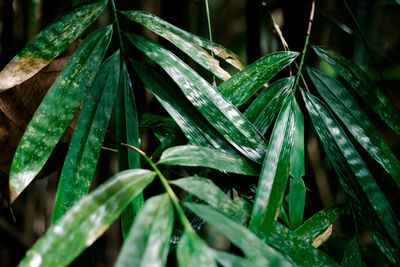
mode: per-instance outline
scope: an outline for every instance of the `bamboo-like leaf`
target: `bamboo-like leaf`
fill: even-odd
[[[138,121],[135,98],[131,81],[125,62],[124,61],[120,74],[118,92],[116,98],[115,112],[116,122],[116,137],[118,143],[126,143],[140,148],[140,142]],[[139,194],[125,209],[121,216],[121,225],[123,237],[126,238],[135,216],[143,204],[143,195]],[[119,171],[130,169],[140,168],[140,155],[131,149],[128,150],[125,146],[117,145],[118,153],[118,165]]]
[[[334,168],[337,173],[341,184],[347,195],[355,208],[356,215],[363,221],[377,245],[392,263],[400,263],[400,229],[398,221],[382,192],[360,156],[352,144],[349,140],[341,127],[330,112],[320,100],[308,93],[303,92],[303,97],[315,128],[322,142],[324,148]]]
[[[247,257],[252,261],[259,266],[292,266],[292,263],[290,262],[274,249],[265,243],[243,226],[233,221],[213,208],[209,206],[201,204],[192,204],[186,203],[184,204],[200,217],[204,219],[228,238],[234,244],[242,250],[246,257]]]
[[[230,154],[210,148],[204,147],[185,145],[187,146],[179,146],[170,148],[163,152],[160,159],[159,164],[171,165],[208,167],[211,168],[232,173],[254,176],[258,175],[259,173],[251,164],[248,160],[238,155]]]
[[[317,213],[310,218],[295,230],[295,233],[302,239],[310,243],[311,244],[315,238],[323,233],[326,229],[343,215],[346,213],[346,205],[334,205],[336,206],[329,207],[322,210]]]
[[[162,140],[160,144],[153,153],[151,157],[155,160],[159,159],[160,155],[161,157],[162,152],[171,147],[186,144],[188,143],[188,141],[185,137],[181,130],[177,127],[173,129],[172,129],[170,133]]]
[[[147,87],[154,95],[183,131],[185,135],[192,144],[200,146],[206,146],[215,148],[221,150],[234,153],[234,149],[222,138],[218,132],[214,130],[202,116],[182,94],[179,90],[176,90],[168,83],[153,69],[143,63],[136,61],[131,61],[132,64],[139,76]]]
[[[111,114],[114,101],[118,86],[118,82],[120,70],[120,54],[118,50],[104,62],[96,77],[95,81],[90,88],[76,126],[64,164],[59,182],[54,207],[52,220],[54,224],[60,218],[80,199],[87,194],[93,177]]]
[[[341,266],[346,267],[351,267],[358,266],[362,267],[366,265],[362,262],[361,253],[357,239],[358,238],[354,238],[347,246],[342,260]]]
[[[172,228],[174,221],[174,212],[172,204],[167,194],[156,196],[147,200],[137,216],[126,240],[122,248],[116,263],[116,267],[129,266],[141,266],[145,265],[150,266],[165,266],[167,258]]]
[[[204,266],[216,267],[217,265],[215,260],[213,251],[206,245],[206,243],[193,232],[185,232],[181,238],[178,245],[177,250],[177,255],[179,266],[191,267]]]
[[[14,157],[10,173],[11,193],[10,191],[11,203],[24,190],[42,168],[81,104],[100,66],[111,39],[113,27],[109,26],[94,32],[84,40],[70,59],[50,89],[35,113],[24,134]]]
[[[0,92],[4,91],[17,85],[30,78],[46,66],[57,56],[61,53],[94,22],[103,11],[107,4],[107,1],[97,1],[97,2],[84,5],[74,9],[55,20],[32,39],[6,66],[0,73]]]
[[[208,70],[214,73],[218,77],[224,80],[228,79],[231,76],[219,66],[219,62],[211,57],[208,52],[202,49],[203,48],[210,50],[218,57],[223,59],[228,63],[240,70],[244,68],[245,64],[243,60],[235,54],[218,44],[214,43],[207,39],[193,34],[176,27],[169,23],[154,15],[144,11],[123,11],[121,13],[130,19],[148,28],[152,31],[168,40],[201,65]]]
[[[299,53],[295,52],[283,52],[277,52],[267,55],[248,66],[244,69],[233,76],[228,80],[219,85],[217,89],[223,96],[235,106],[239,106],[244,103],[266,83],[285,67],[295,60]]]
[[[247,267],[258,266],[254,264],[254,263],[249,260],[245,258],[240,257],[236,255],[222,251],[213,250],[216,259],[218,263],[224,267]]]
[[[155,173],[145,170],[137,169],[122,172],[112,177],[89,195],[82,199],[64,216],[41,237],[27,253],[19,266],[66,266],[87,247],[91,245],[110,225],[119,215],[125,205],[143,190],[155,178]]]
[[[172,53],[159,45],[143,37],[135,35],[128,35],[129,41],[164,69],[178,85],[187,98],[201,113],[212,126],[232,145],[240,152],[251,160],[258,162],[262,161],[267,146],[265,140],[249,121],[229,102],[222,97],[210,84]]]
[[[252,212],[249,229],[258,235],[260,231],[267,234],[270,231],[278,209],[281,205],[281,203],[287,184],[290,166],[291,150],[294,142],[295,126],[294,109],[297,104],[293,95],[292,97],[286,100],[278,116],[276,125],[275,125],[266,154],[260,175],[255,201]]]
[[[248,220],[250,213],[240,205],[236,202],[232,200],[217,186],[210,180],[205,178],[197,177],[188,177],[180,179],[171,182],[172,184],[177,186],[194,195],[200,199],[204,201],[213,207],[221,211],[227,215],[234,220],[244,225]]]
[[[391,175],[400,188],[400,163],[385,143],[374,126],[353,97],[340,82],[330,77],[316,69],[311,68],[307,70],[316,88],[334,112],[342,121],[355,138],[378,163]]]
[[[394,105],[392,102],[379,88],[355,63],[340,56],[320,46],[312,46],[317,55],[325,61],[350,84],[353,89],[369,106],[373,110],[381,117],[383,121],[400,135],[400,112]]]
[[[282,106],[285,99],[289,96],[295,81],[294,77],[290,77],[279,80],[273,83],[260,94],[251,104],[245,111],[244,114],[254,125],[262,134],[265,134],[272,123],[276,115],[279,111]]]
[[[304,145],[304,118],[302,113],[298,105],[294,105],[293,110],[295,123],[294,134],[294,141],[293,146],[291,150],[290,163],[290,178],[291,176],[289,187],[289,201],[288,206],[290,225],[290,229],[295,229],[302,224],[303,217],[305,204],[306,192],[306,188],[302,179],[302,176],[305,175],[305,168]]]

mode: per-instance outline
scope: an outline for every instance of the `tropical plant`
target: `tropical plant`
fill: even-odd
[[[0,73],[1,92],[7,90],[33,76],[59,55],[92,24],[109,4],[115,19],[113,24],[92,32],[76,50],[44,98],[25,131],[14,158],[10,174],[10,203],[14,201],[39,173],[77,111],[81,108],[61,174],[53,211],[52,226],[27,253],[19,266],[66,266],[89,246],[120,216],[125,241],[115,266],[165,266],[169,253],[176,253],[180,266],[336,266],[340,265],[318,246],[328,239],[332,223],[347,212],[366,227],[383,255],[394,265],[400,264],[400,227],[396,216],[353,143],[358,142],[387,172],[400,187],[400,164],[355,99],[355,93],[396,132],[400,133],[400,114],[388,97],[355,63],[319,46],[308,46],[315,6],[313,1],[304,50],[300,53],[287,50],[270,54],[247,66],[236,54],[208,39],[186,32],[151,14],[141,11],[118,11],[113,0],[83,4],[55,20],[28,43]],[[304,118],[307,114],[348,198],[347,204],[325,208],[304,222],[304,213],[307,187],[303,180],[305,173]],[[128,71],[131,67],[171,117],[146,115],[161,142],[151,157],[140,149],[139,127],[132,82]],[[119,173],[88,194],[111,115],[115,105],[115,147],[118,151]],[[214,76],[212,84],[170,51],[157,43],[120,27],[120,20],[129,20],[142,25],[170,42]],[[205,222],[216,228],[238,249],[228,252],[219,251],[208,246],[197,231]],[[314,86],[310,89],[304,77],[305,55],[311,49],[346,81],[346,85],[316,68],[307,67],[306,71]],[[346,248],[342,262],[343,266],[363,266],[357,234]],[[157,179],[166,193],[144,198],[142,191]],[[295,75],[270,82],[273,77],[291,64],[297,71]],[[108,51],[114,30],[121,48],[116,51]],[[135,48],[148,57],[145,62],[129,56]],[[254,177],[258,177],[258,185],[253,192],[243,188],[249,187]],[[140,165],[140,156],[146,160],[148,169]],[[177,197],[177,190],[188,193],[183,197]],[[107,51],[113,53],[104,60]],[[205,221],[194,223],[197,218]]]

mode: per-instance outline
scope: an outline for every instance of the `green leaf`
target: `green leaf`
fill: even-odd
[[[241,224],[246,224],[250,215],[240,204],[232,200],[217,186],[210,180],[205,178],[197,177],[188,177],[172,181],[170,183],[177,186],[194,195],[200,199],[204,201],[213,207],[223,212],[231,218]]]
[[[235,245],[242,250],[246,257],[247,257],[252,261],[259,266],[292,266],[292,264],[273,248],[266,244],[251,232],[243,226],[233,221],[229,218],[209,206],[201,204],[192,204],[186,203],[185,205],[200,217],[204,219],[223,234]]]
[[[0,92],[4,91],[17,85],[30,78],[50,63],[56,57],[69,47],[68,46],[88,28],[97,18],[103,11],[107,5],[107,1],[99,1],[81,6],[61,16],[45,28],[30,41],[6,66],[0,73]],[[87,57],[81,58],[86,59]]]
[[[89,91],[77,123],[66,157],[59,182],[54,207],[52,220],[54,224],[60,218],[80,199],[87,194],[94,174],[111,114],[114,101],[118,86],[118,82],[120,70],[120,54],[118,50],[103,63]]]
[[[357,239],[358,238],[353,238],[353,240],[347,245],[342,261],[341,266],[346,267],[360,266],[361,267],[366,265],[362,262],[361,253]]]
[[[64,216],[41,237],[27,253],[19,266],[66,266],[87,247],[91,245],[110,225],[119,215],[125,205],[143,190],[155,178],[155,173],[145,170],[137,169],[122,172],[112,177],[89,195],[82,199]]]
[[[291,176],[289,187],[289,201],[288,205],[290,224],[290,229],[295,229],[302,224],[303,217],[305,204],[306,194],[306,188],[301,176],[305,175],[305,167],[304,144],[304,118],[302,113],[298,105],[294,105],[293,110],[295,123],[294,134],[294,141],[293,146],[291,150],[290,163],[290,178]]]
[[[217,265],[215,260],[213,251],[206,245],[206,243],[193,232],[185,232],[181,238],[178,245],[177,250],[177,255],[179,266],[191,267],[204,266],[216,267]]]
[[[11,203],[18,196],[40,171],[51,154],[53,150],[80,106],[100,66],[111,39],[112,33],[112,26],[97,30],[87,37],[77,49],[64,68],[50,89],[35,113],[24,134],[14,157],[10,173],[11,193],[10,191]]]
[[[382,192],[360,156],[352,144],[349,140],[341,127],[330,112],[320,100],[308,93],[302,91],[304,100],[311,117],[314,126],[322,142],[325,151],[338,175],[340,183],[355,208],[356,214],[366,226],[377,245],[392,263],[400,263],[400,229],[398,221]]]
[[[126,240],[122,248],[116,263],[116,267],[127,266],[140,266],[144,265],[151,266],[165,266],[167,258],[174,219],[174,212],[172,204],[167,194],[156,196],[147,200],[137,216]]]
[[[219,264],[225,267],[245,267],[258,266],[249,260],[245,258],[240,257],[236,255],[222,251],[213,250],[214,254],[215,254],[215,258]]]
[[[135,46],[163,68],[179,86],[186,97],[201,113],[212,126],[232,145],[241,153],[250,159],[256,162],[261,162],[263,158],[267,146],[265,140],[249,121],[229,102],[222,97],[210,84],[172,53],[159,45],[143,37],[135,35],[128,35],[129,40]]]
[[[322,210],[317,213],[310,218],[295,230],[295,233],[302,239],[310,243],[312,243],[315,238],[323,233],[326,229],[343,215],[346,213],[346,205],[334,205],[336,206],[329,207]]]
[[[131,62],[137,73],[146,86],[153,94],[167,111],[183,131],[185,135],[192,144],[199,146],[206,146],[211,147],[229,152],[234,152],[233,148],[221,137],[219,133],[212,128],[209,124],[184,96],[180,91],[175,89],[160,76],[156,71],[145,64],[137,61],[131,61]]]
[[[290,77],[279,80],[273,83],[264,90],[251,104],[245,111],[244,114],[254,125],[260,132],[260,133],[265,134],[272,123],[276,115],[279,111],[282,106],[285,99],[289,96],[295,81],[295,77]]]
[[[375,160],[391,175],[400,188],[400,163],[385,143],[377,130],[371,122],[353,97],[340,82],[330,77],[318,70],[313,68],[309,68],[308,73],[318,91],[338,117],[342,120],[344,124],[354,137]]]
[[[328,63],[340,75],[348,82],[353,89],[369,106],[373,110],[381,117],[383,121],[400,135],[400,112],[394,105],[392,102],[379,88],[355,63],[340,56],[322,47],[316,46],[312,46],[317,55]]]
[[[219,85],[217,89],[223,96],[235,106],[239,106],[244,103],[253,95],[266,83],[279,72],[293,61],[300,53],[295,52],[277,52],[267,55],[248,66],[244,69],[233,76],[228,80]]]
[[[256,196],[249,227],[250,230],[258,235],[260,231],[267,234],[270,231],[278,209],[281,205],[282,200],[287,184],[290,166],[291,150],[294,142],[295,126],[294,108],[297,104],[293,95],[292,97],[286,100],[278,116],[277,121],[273,130],[260,175]]]
[[[211,148],[187,145],[185,146],[179,146],[170,148],[163,152],[159,161],[158,164],[187,166],[194,166],[206,167],[228,172],[231,173],[241,174],[253,176],[257,176],[259,173],[246,159],[240,156],[216,150]]]
[[[231,76],[219,66],[219,62],[211,57],[203,48],[210,50],[218,57],[222,58],[228,63],[240,70],[244,68],[245,64],[243,60],[235,54],[218,44],[214,43],[207,39],[193,34],[178,28],[171,24],[154,15],[144,11],[123,11],[122,14],[134,21],[141,24],[157,34],[168,40],[175,45],[194,60],[205,68],[213,73],[219,78],[225,80]]]
[[[189,143],[188,142],[181,130],[177,127],[173,129],[172,129],[170,133],[162,140],[160,144],[153,153],[151,157],[155,160],[159,159],[162,153],[162,152],[171,147],[181,145]]]
[[[140,147],[140,142],[138,121],[136,104],[131,81],[125,62],[124,62],[120,73],[118,91],[116,98],[115,112],[116,124],[116,136],[118,144],[125,143],[132,145],[136,147]],[[143,205],[143,195],[139,194],[125,209],[121,216],[121,225],[123,238],[126,238],[135,216]],[[118,167],[119,171],[130,169],[140,168],[140,155],[131,149],[129,149],[125,146],[117,145],[118,155]]]

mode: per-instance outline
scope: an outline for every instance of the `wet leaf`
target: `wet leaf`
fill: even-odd
[[[341,127],[330,112],[320,100],[308,93],[303,92],[303,97],[315,128],[323,145],[324,149],[336,172],[342,186],[353,206],[356,214],[367,227],[372,237],[382,251],[392,263],[400,263],[400,229],[398,221],[386,199],[369,170]]]
[[[211,168],[232,173],[256,176],[259,172],[244,158],[240,156],[228,153],[205,147],[193,146],[185,145],[187,146],[178,146],[170,148],[163,152],[160,159],[159,164],[171,165],[208,167]]]
[[[391,151],[384,141],[375,127],[371,122],[353,97],[340,82],[330,77],[318,70],[311,67],[308,72],[316,88],[334,112],[339,117],[350,132],[355,138],[374,159],[391,175],[400,188],[400,163]]]
[[[30,78],[50,63],[56,57],[60,54],[93,23],[106,7],[108,1],[98,1],[96,2],[80,6],[61,16],[45,28],[30,41],[6,66],[0,73],[0,93],[21,83]]]
[[[185,232],[181,238],[178,245],[177,250],[177,255],[179,266],[191,267],[204,266],[216,267],[217,265],[215,260],[213,251],[208,247],[204,241],[193,232]]]
[[[102,145],[110,118],[114,101],[118,86],[118,82],[120,70],[120,54],[118,50],[103,63],[98,73],[94,82],[90,88],[83,107],[80,113],[76,128],[72,137],[59,182],[54,207],[52,220],[54,224],[60,218],[80,199],[87,194],[96,168]]]
[[[320,46],[312,46],[317,55],[325,61],[338,73],[346,80],[353,89],[369,106],[373,110],[377,113],[386,124],[399,134],[400,134],[400,112],[394,105],[392,102],[379,88],[355,63],[340,56]]]
[[[140,266],[144,265],[151,266],[165,266],[169,249],[170,238],[174,221],[174,212],[172,204],[167,194],[156,196],[147,200],[137,216],[126,240],[122,248],[116,263],[116,267],[125,266]]]
[[[244,103],[262,87],[266,83],[285,67],[295,60],[299,53],[295,52],[286,52],[282,51],[269,54],[253,63],[234,75],[228,80],[219,85],[217,89],[223,96],[235,106],[239,106]]]
[[[106,183],[102,185],[90,194],[82,199],[64,216],[41,237],[27,253],[19,266],[66,266],[87,247],[91,245],[110,225],[119,215],[122,211],[124,206],[142,191],[155,177],[155,173],[146,170],[136,169],[122,172],[109,179]]]
[[[128,35],[129,40],[135,46],[163,68],[179,86],[186,97],[201,113],[212,126],[233,146],[244,155],[255,162],[261,162],[265,153],[266,147],[266,143],[264,139],[254,127],[241,113],[198,74],[173,54],[159,45],[143,37],[135,35]]]
[[[56,80],[43,100],[33,117],[27,128],[16,152],[11,169],[10,176],[11,192],[10,194],[12,203],[39,172],[47,160],[83,101],[87,91],[95,77],[111,39],[112,33],[112,26],[100,29],[89,35],[78,48]]]

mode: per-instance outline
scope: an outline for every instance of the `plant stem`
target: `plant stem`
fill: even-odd
[[[301,74],[304,63],[304,61],[307,50],[310,35],[313,21],[314,17],[315,5],[315,0],[313,0],[312,3],[310,14],[308,27],[307,34],[304,46],[300,63],[298,70],[294,87],[294,91],[297,88]]]
[[[125,52],[122,36],[120,27],[117,15],[118,11],[114,2],[114,0],[110,0],[113,11],[115,24],[117,29],[120,43],[120,46],[122,51],[121,55],[123,55]]]
[[[121,143],[121,145],[127,146],[128,147],[134,150],[140,154],[149,164],[154,170],[158,176],[163,186],[167,193],[170,197],[173,203],[178,214],[178,216],[186,232],[194,232],[194,231],[181,206],[178,198],[170,186],[167,179],[164,176],[153,161],[141,150],[140,149],[128,144]]]
[[[208,27],[209,36],[209,40],[212,42],[213,41],[212,34],[211,24],[209,8],[208,0],[205,0],[206,11]],[[214,74],[213,75],[213,84],[216,88],[216,78]],[[214,57],[214,53],[211,49],[211,55],[213,59]]]

